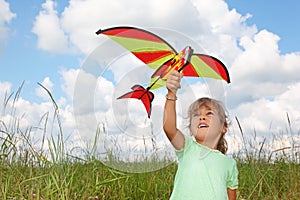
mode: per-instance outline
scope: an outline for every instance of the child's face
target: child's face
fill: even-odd
[[[191,133],[195,138],[198,142],[202,144],[203,142],[213,144],[219,141],[220,136],[226,132],[226,127],[224,121],[224,119],[221,119],[218,110],[217,110],[213,107],[212,106],[202,105],[199,109],[192,113],[191,118],[190,129]]]

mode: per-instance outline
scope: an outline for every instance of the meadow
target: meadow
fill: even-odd
[[[97,153],[94,146],[86,150],[83,156],[72,155],[66,148],[59,117],[58,107],[50,93],[48,93],[53,103],[54,111],[53,115],[55,120],[50,122],[46,120],[41,130],[43,134],[41,145],[49,148],[48,154],[46,158],[44,148],[36,149],[32,138],[34,127],[29,125],[26,129],[20,127],[20,117],[16,115],[14,105],[19,97],[20,90],[15,93],[5,97],[1,112],[3,116],[8,113],[13,117],[7,124],[0,116],[0,200],[16,199],[56,199],[68,200],[83,199],[89,200],[108,199],[143,199],[147,200],[168,199],[172,190],[177,165],[175,161],[156,171],[141,173],[131,173],[119,171],[108,167],[97,159]],[[263,142],[251,141],[245,139],[245,134],[240,125],[240,133],[244,140],[245,151],[231,155],[237,160],[239,172],[239,180],[238,199],[264,199],[276,200],[283,199],[296,200],[300,199],[300,180],[299,147],[296,143],[292,146],[283,148],[270,152],[266,150]],[[51,137],[47,137],[46,126],[52,126],[54,122],[58,128],[56,133],[50,133]],[[153,160],[145,164],[149,164],[162,161]],[[142,166],[146,163],[134,163]],[[48,112],[43,118],[47,120]],[[287,130],[287,134],[292,134]],[[259,148],[250,148],[254,146]]]

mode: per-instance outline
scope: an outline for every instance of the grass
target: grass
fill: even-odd
[[[41,85],[49,95],[53,103],[54,110],[53,115],[53,121],[49,122],[49,113],[44,114],[39,122],[41,126],[40,130],[42,134],[41,148],[36,149],[32,137],[35,127],[29,127],[24,130],[20,128],[20,121],[22,117],[17,116],[15,106],[20,94],[21,88],[14,94],[8,95],[4,100],[3,116],[7,114],[13,117],[8,122],[4,122],[0,117],[0,199],[6,200],[11,199],[61,199],[65,200],[78,199],[96,200],[101,199],[144,199],[148,200],[155,199],[168,199],[171,193],[177,167],[177,163],[172,163],[161,169],[145,173],[126,173],[111,169],[96,159],[96,147],[92,146],[83,157],[78,157],[67,150],[60,122],[58,108],[50,92]],[[238,199],[286,199],[293,200],[300,199],[300,182],[299,147],[295,145],[277,150],[269,153],[265,146],[265,140],[259,142],[247,140],[239,122],[236,117],[245,146],[246,154],[240,152],[232,156],[237,160],[239,172],[239,180]],[[49,156],[45,157],[46,153],[45,149],[47,145]],[[257,150],[251,150],[255,146]],[[48,139],[47,135],[51,135]],[[288,153],[292,151],[292,155]]]
[[[238,166],[240,177],[239,189],[240,197],[244,197],[246,199],[299,199],[300,195],[300,191],[299,187],[300,185],[299,180],[300,170],[299,165],[291,162],[287,162],[283,160],[272,163],[266,163],[259,160],[252,160],[251,162],[245,163],[238,162]]]
[[[176,167],[175,164],[169,166],[158,171],[141,174],[132,174],[116,171],[107,167],[98,161],[87,163],[63,164],[59,166],[55,166],[45,169],[33,167],[27,167],[16,165],[5,168],[1,168],[2,173],[1,178],[1,199],[98,199],[168,199],[172,186],[173,173]]]

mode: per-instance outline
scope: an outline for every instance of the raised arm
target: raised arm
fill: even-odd
[[[168,92],[166,96],[166,99],[164,111],[164,119],[163,128],[166,134],[166,135],[175,149],[179,150],[183,148],[184,146],[184,136],[181,131],[177,128],[176,117],[176,101],[177,97],[176,95],[177,91],[180,87],[180,81],[183,75],[178,72],[178,71],[174,70],[174,71],[170,73],[167,79],[166,85]]]

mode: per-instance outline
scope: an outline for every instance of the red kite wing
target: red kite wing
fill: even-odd
[[[128,50],[138,58],[150,67],[158,72],[164,70],[158,70],[162,65],[166,63],[177,55],[176,51],[170,44],[160,37],[146,30],[134,27],[113,27],[111,28],[97,31],[96,34],[102,34],[107,36]],[[211,56],[202,54],[194,54],[191,58],[190,64],[186,66],[182,73],[186,76],[215,78],[216,79],[224,80],[229,83],[230,81],[227,69],[223,63],[217,59]],[[151,77],[153,78],[155,76],[161,76],[157,73]],[[159,86],[154,88],[161,87]]]
[[[133,27],[115,27],[107,29],[100,30],[95,33],[102,34],[107,36],[125,48],[146,64],[153,69],[157,69],[161,65],[176,55],[176,51],[170,44],[160,37],[148,31],[141,29]]]
[[[227,81],[225,82],[230,83],[230,79],[228,71],[224,64],[221,61],[214,57],[208,55],[200,54],[193,54],[191,58],[190,64],[189,64],[184,68],[183,72],[184,76],[199,77],[204,77],[217,79]]]
[[[230,80],[228,72],[224,64],[219,60],[211,56],[202,54],[193,54],[190,58],[177,61],[178,65],[177,69],[175,64],[175,67],[171,67],[173,60],[171,59],[165,63],[155,71],[151,78],[151,89],[155,89],[164,86],[168,75],[171,71],[175,69],[175,70],[182,71],[184,76],[195,77],[201,77],[212,78],[221,80],[225,80],[228,83],[230,83]],[[161,79],[157,81],[157,77],[161,77]],[[188,62],[184,62],[186,59]]]

